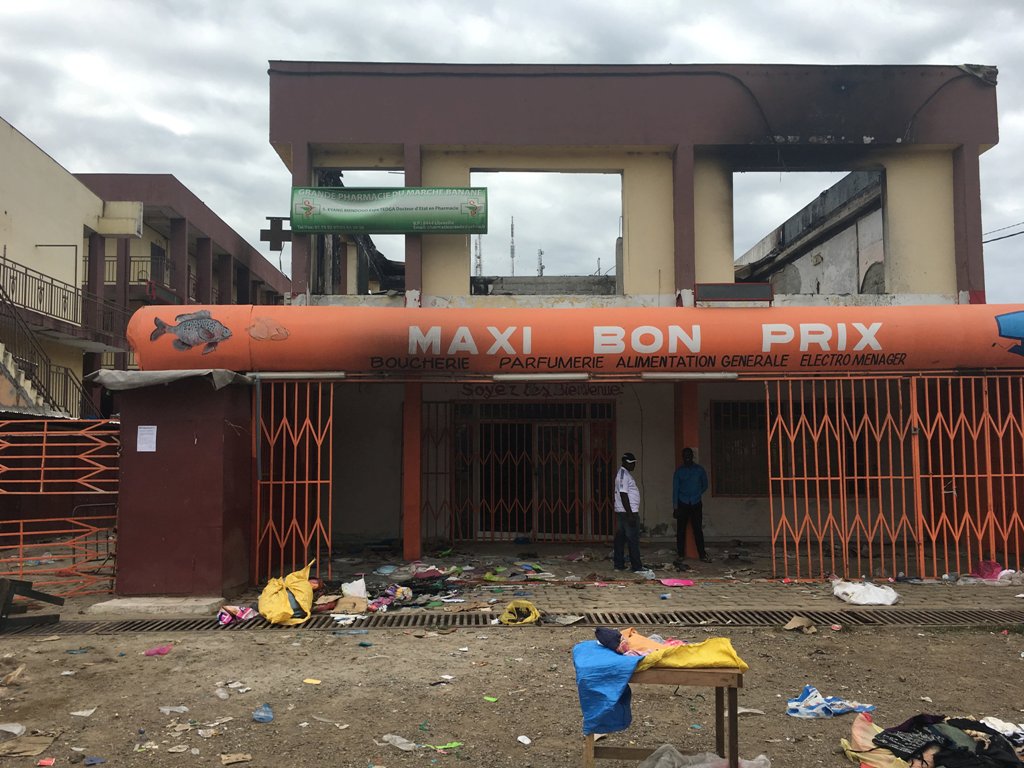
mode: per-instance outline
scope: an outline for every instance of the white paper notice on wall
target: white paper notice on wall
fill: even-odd
[[[137,429],[137,452],[156,452],[157,427],[154,425],[140,425]]]

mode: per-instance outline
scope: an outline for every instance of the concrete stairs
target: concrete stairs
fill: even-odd
[[[36,414],[49,417],[65,415],[55,412],[49,408],[31,380],[18,365],[14,357],[0,341],[0,409]]]

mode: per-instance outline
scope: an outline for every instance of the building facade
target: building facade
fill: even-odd
[[[624,450],[638,454],[645,529],[653,536],[672,534],[671,477],[683,447],[693,447],[712,478],[705,519],[709,538],[769,540],[780,554],[779,573],[804,575],[869,567],[885,573],[966,565],[981,552],[1015,562],[1024,476],[1020,428],[1013,419],[1022,358],[1013,339],[1021,308],[984,306],[978,157],[997,142],[994,69],[981,67],[651,66],[442,65],[276,62],[270,62],[271,143],[291,172],[294,189],[337,188],[338,171],[376,169],[402,172],[406,189],[472,189],[474,171],[612,172],[621,176],[622,230],[614,291],[544,293],[541,282],[522,292],[475,291],[469,235],[406,233],[401,290],[366,296],[356,278],[367,247],[343,227],[313,235],[292,232],[292,307],[213,313],[232,336],[206,354],[149,338],[158,318],[152,309],[136,314],[129,334],[144,369],[224,368],[251,373],[255,385],[252,571],[256,577],[325,553],[341,540],[400,539],[410,560],[430,541],[606,542],[614,529],[609,480]],[[839,231],[864,214],[863,247],[828,257],[847,282],[812,274],[765,291],[753,263],[734,264],[732,177],[739,172],[796,170],[866,172],[877,188],[867,207],[838,216],[826,229]],[[314,204],[300,195],[291,214],[293,231]]]

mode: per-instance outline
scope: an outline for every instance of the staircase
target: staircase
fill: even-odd
[[[86,419],[99,419],[100,414],[83,388],[81,381],[72,369],[54,364],[36,339],[0,280],[0,405],[16,410],[47,417],[66,417]]]

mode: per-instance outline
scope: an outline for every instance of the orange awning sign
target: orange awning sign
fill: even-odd
[[[128,336],[142,370],[217,368],[251,372],[324,371],[423,378],[459,378],[522,373],[556,375],[572,374],[627,379],[645,373],[686,374],[695,373],[756,374],[1024,368],[1024,305],[945,305],[902,307],[667,308],[420,308],[253,306],[188,307],[190,311],[174,317],[165,306],[140,308],[129,323]]]

